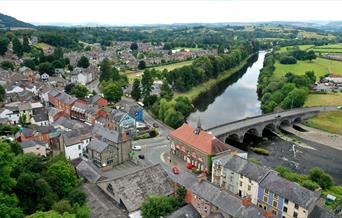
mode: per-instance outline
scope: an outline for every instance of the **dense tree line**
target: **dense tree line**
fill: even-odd
[[[309,87],[316,82],[316,77],[313,71],[309,71],[304,74],[306,75],[296,75],[290,72],[286,73],[285,77],[277,78],[273,77],[275,58],[273,53],[270,53],[265,56],[264,65],[259,76],[257,89],[258,95],[261,100],[261,106],[262,110],[266,113],[275,110],[279,110],[290,109],[303,106],[307,97],[309,93]]]
[[[190,90],[191,88],[212,78],[215,78],[221,73],[238,65],[251,54],[255,51],[251,43],[244,43],[239,47],[233,50],[229,54],[225,54],[217,56],[202,56],[198,58],[194,61],[192,65],[179,68],[173,70],[166,74],[166,79],[168,83],[172,86],[174,90],[182,92]]]
[[[72,48],[76,48],[80,46],[78,43],[78,36],[75,34],[68,32],[70,31],[61,30],[53,29],[55,30],[44,31],[40,31],[38,34],[38,38],[39,42],[43,42],[48,44],[51,45],[58,47]]]
[[[0,217],[18,218],[40,211],[47,211],[53,209],[58,213],[62,214],[66,212],[73,214],[81,214],[86,215],[81,217],[88,217],[88,211],[86,204],[86,198],[85,193],[78,188],[79,182],[74,169],[63,156],[55,157],[48,161],[44,161],[39,157],[32,154],[24,154],[19,143],[1,140],[0,143],[0,169],[1,173],[0,182]]]

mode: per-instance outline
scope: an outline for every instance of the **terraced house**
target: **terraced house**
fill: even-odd
[[[274,217],[283,218],[288,218],[292,217],[297,218],[306,218],[314,208],[319,197],[319,193],[314,192],[303,187],[296,183],[287,180],[277,175],[277,173],[265,167],[257,165],[237,156],[226,155],[222,155],[217,157],[213,158],[212,172],[212,182],[220,187],[241,197],[246,197],[250,198],[252,203],[266,211]]]

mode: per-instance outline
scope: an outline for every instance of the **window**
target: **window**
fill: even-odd
[[[306,210],[303,210],[304,215],[306,212]]]
[[[240,175],[240,178],[243,179],[243,175]]]
[[[293,215],[294,218],[298,218],[298,213],[296,212],[294,212]]]
[[[278,206],[278,202],[277,201],[273,201],[273,205],[272,203],[273,207],[277,207]]]
[[[79,151],[81,149],[81,145],[79,143],[78,147]]]
[[[232,183],[233,179],[233,176],[230,176],[230,180]]]
[[[285,204],[288,204],[288,199],[285,198],[284,201]]]
[[[276,215],[279,213],[275,210],[272,210],[272,212],[275,216]]]
[[[279,198],[279,196],[278,195],[274,193],[274,197],[273,198],[278,200]]]
[[[111,184],[108,184],[107,189],[107,191],[111,193],[113,195],[114,195],[113,188]]]
[[[248,185],[248,191],[252,190],[251,189],[251,185]]]
[[[249,183],[253,182],[251,181],[253,180],[249,179]]]
[[[263,199],[264,202],[268,202],[268,197],[266,196],[264,196]]]
[[[284,206],[283,208],[283,212],[287,213],[288,209],[288,208]]]
[[[299,205],[297,204],[296,203],[294,207],[296,208],[294,209],[299,209]]]
[[[243,183],[241,182],[243,181],[240,181],[240,185],[241,187]]]
[[[269,190],[266,188],[264,192],[266,192],[264,193],[268,195],[269,194]]]

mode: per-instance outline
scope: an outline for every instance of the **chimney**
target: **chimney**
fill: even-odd
[[[242,205],[245,207],[249,207],[251,204],[251,198],[249,196],[245,196],[242,200]]]
[[[200,118],[199,118],[197,122],[197,126],[195,130],[194,129],[194,134],[199,135],[201,130],[202,130]]]
[[[205,173],[202,173],[198,175],[197,178],[198,182],[200,183],[205,180],[206,180],[207,177]]]

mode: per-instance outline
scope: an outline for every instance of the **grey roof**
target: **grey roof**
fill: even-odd
[[[26,138],[31,136],[35,131],[35,130],[28,128],[24,128],[21,132],[25,137]]]
[[[42,114],[37,114],[33,116],[34,121],[36,122],[47,121],[48,119],[48,114],[46,113],[40,113]]]
[[[49,133],[54,132],[57,130],[52,126],[40,126],[36,127],[37,131],[41,133]]]
[[[115,199],[120,199],[125,206],[129,213],[138,210],[143,202],[148,196],[153,195],[169,195],[173,193],[173,188],[172,183],[167,174],[161,166],[158,164],[156,165],[152,165],[129,174],[116,178],[106,180],[98,182],[97,185],[107,194],[111,197]],[[109,192],[107,188],[110,183],[113,189],[113,193]],[[115,198],[113,195],[114,192]]]
[[[102,140],[104,138],[108,140],[117,144],[120,142],[120,136],[118,132],[116,131],[112,131],[108,129],[96,124],[93,129],[93,134],[98,138]]]
[[[56,97],[57,99],[65,104],[70,104],[76,101],[77,99],[78,98],[69,95],[65,93],[62,93]]]
[[[63,133],[63,138],[65,147],[66,146],[68,146],[80,143],[83,140],[91,138],[92,134],[91,133],[91,128],[87,127],[84,128],[74,129],[71,131]]]
[[[342,216],[334,214],[333,212],[326,208],[318,207],[320,206],[315,206],[313,210],[311,212],[308,217],[311,218],[341,218]]]
[[[141,111],[144,109],[138,105],[132,105],[129,109],[129,113],[128,111],[129,115],[132,115],[130,116],[135,117],[135,113],[139,111]]]
[[[61,92],[55,89],[53,89],[49,91],[48,94],[54,97],[61,93]]]
[[[87,127],[87,125],[81,122],[76,120],[72,120],[68,118],[62,117],[60,117],[60,118],[56,120],[53,124],[54,126],[56,125],[63,126],[65,128],[70,129],[74,129],[83,128]]]
[[[277,194],[289,200],[310,211],[312,210],[319,196],[319,193],[316,193],[299,185],[299,184],[289,181],[279,176],[274,173],[269,173],[261,182],[259,185],[267,188],[272,192]]]
[[[48,112],[48,116],[54,117],[52,116],[54,116],[58,113],[62,111],[54,107],[50,107]]]
[[[95,95],[91,98],[91,102],[94,104],[103,97],[99,96],[101,95]]]
[[[201,217],[199,213],[197,211],[191,204],[188,204],[184,206],[172,213],[171,215],[167,216],[167,218],[199,218]]]
[[[245,159],[238,156],[225,155],[222,159],[226,159],[225,160],[224,168],[231,170],[242,175],[255,181],[259,183],[271,170],[266,167],[257,165],[257,164],[252,163]]]
[[[87,147],[89,149],[94,150],[100,153],[104,151],[104,150],[110,145],[106,143],[95,138],[94,138]]]
[[[249,218],[260,217],[258,209],[250,205],[248,208],[244,207],[241,203],[242,199],[230,193],[223,191],[218,187],[208,181],[198,182],[196,176],[188,172],[182,172],[177,175],[172,174],[174,173],[169,172],[169,176],[172,180],[190,190],[194,193],[212,204],[217,207],[222,211],[234,217],[247,217]]]
[[[32,109],[31,104],[27,102],[23,102],[19,104],[18,107],[20,111],[24,110],[28,110]]]
[[[26,148],[33,147],[37,145],[44,146],[45,148],[44,143],[36,141],[24,141],[26,142],[22,142],[19,144],[23,147],[21,148]]]
[[[99,178],[100,180],[101,175],[94,170],[86,161],[82,160],[76,167],[78,174],[79,175],[85,178],[89,181],[93,183],[95,183]]]

